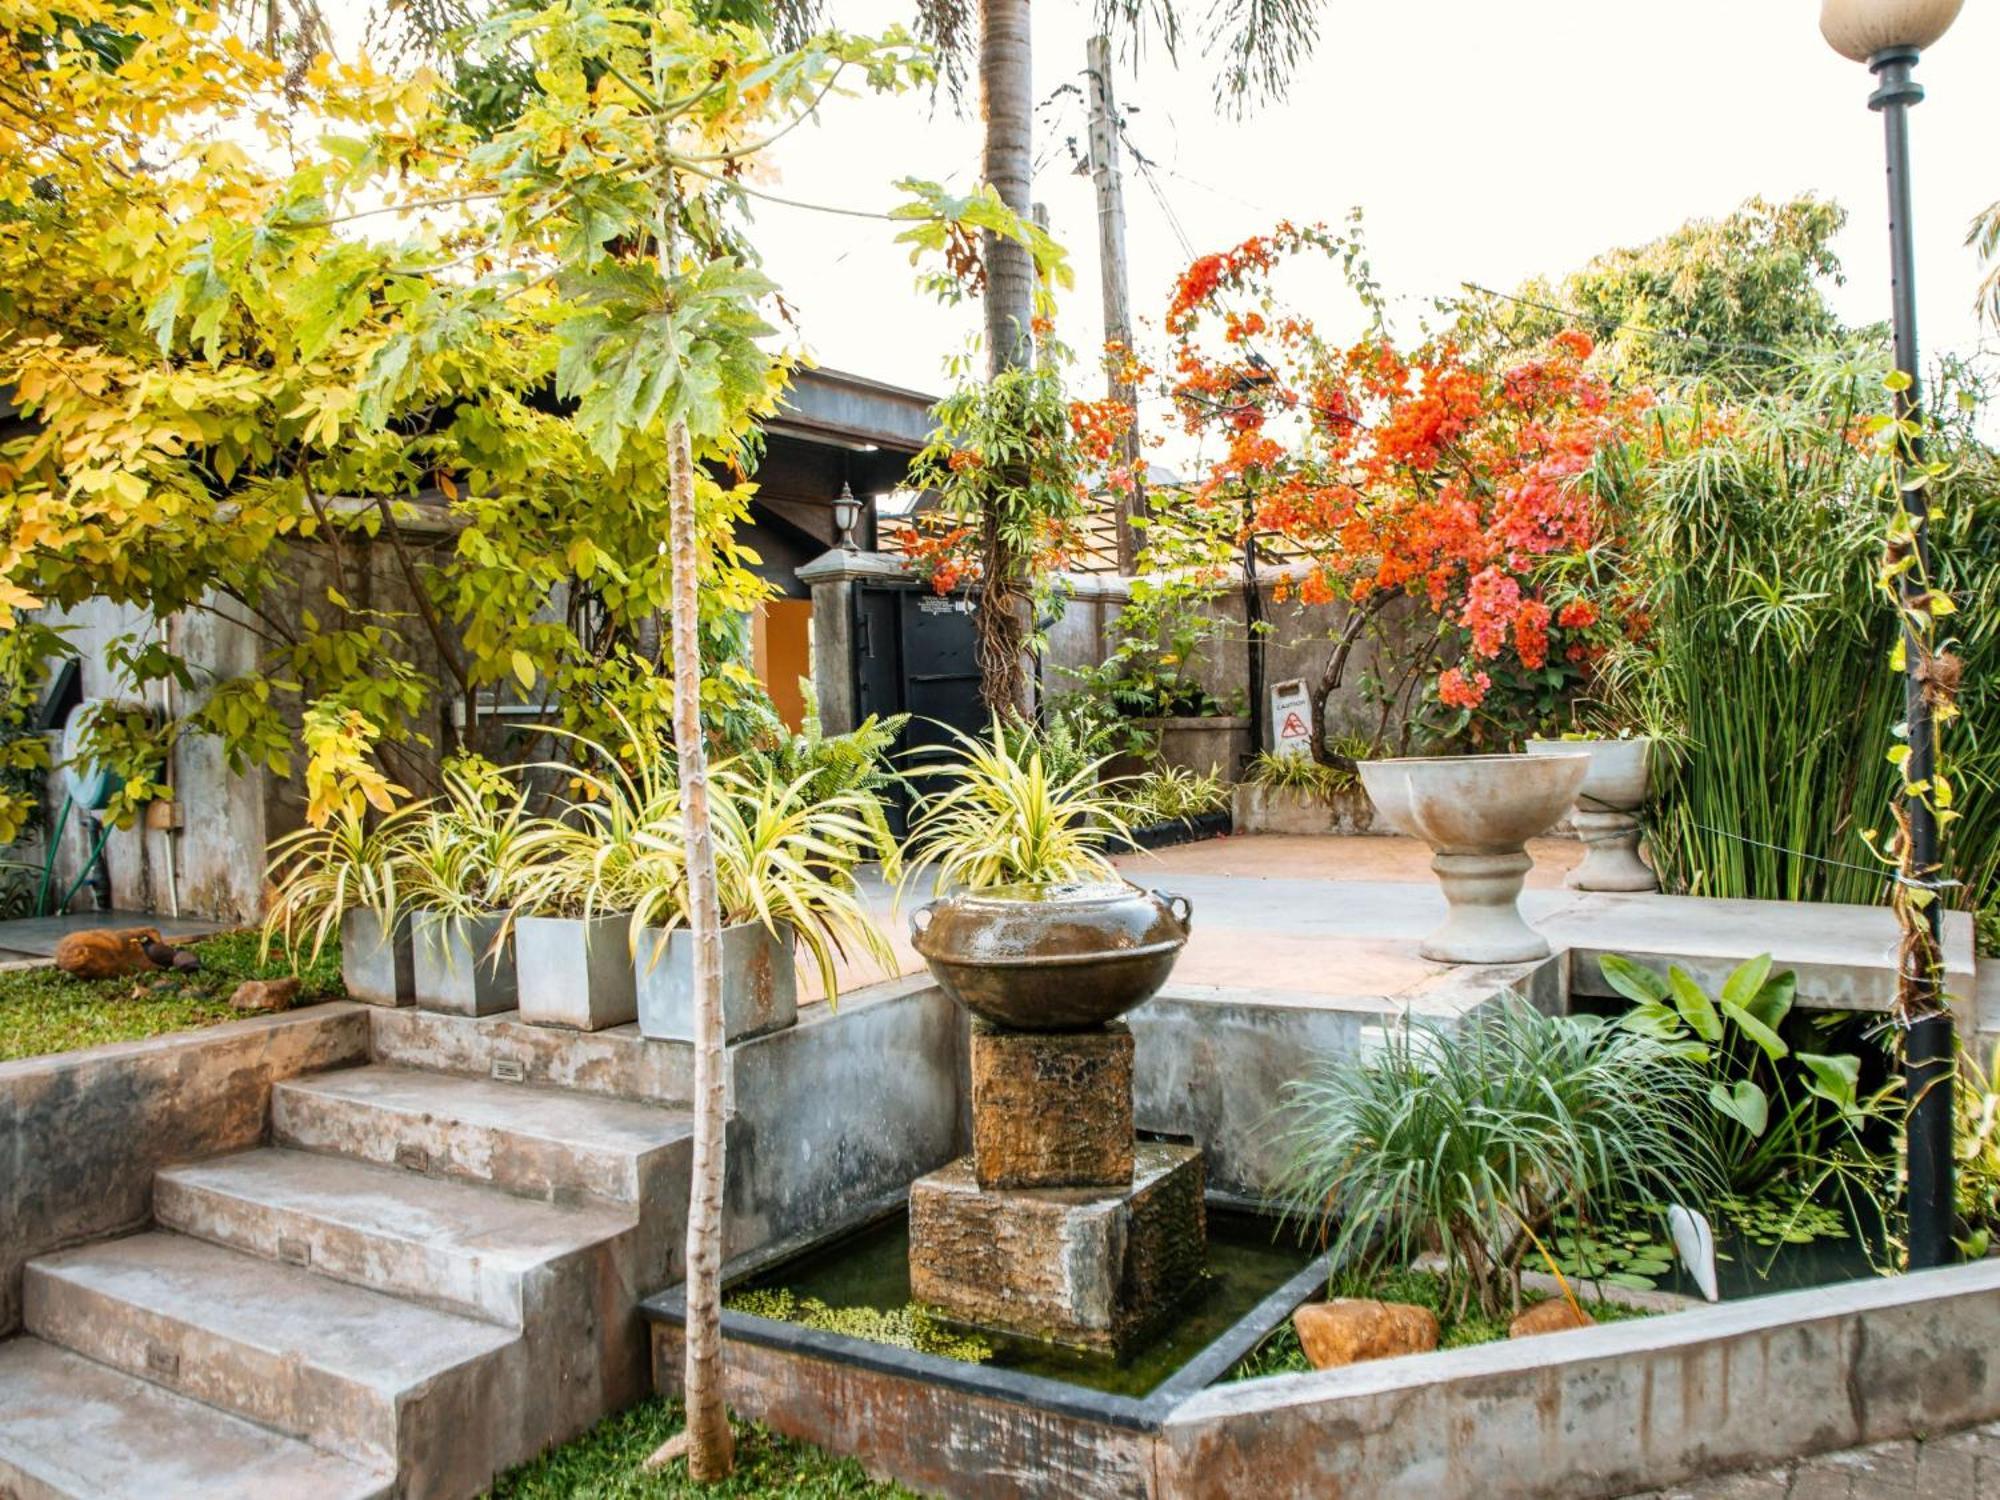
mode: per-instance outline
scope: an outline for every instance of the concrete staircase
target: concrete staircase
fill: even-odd
[[[633,1071],[662,1066],[644,1045],[590,1039],[596,1061],[565,1062],[561,1042],[510,1021],[451,1029],[447,1048],[432,1023],[382,1015],[374,1065],[280,1082],[271,1094],[270,1146],[164,1171],[155,1178],[156,1230],[46,1255],[26,1267],[25,1336],[0,1345],[0,1496],[6,1500],[257,1497],[262,1500],[456,1499],[481,1493],[495,1473],[640,1397],[647,1388],[646,1349],[635,1301],[677,1277],[690,1140],[684,1112],[640,1101],[659,1081]],[[525,1080],[562,1075],[569,1088]]]

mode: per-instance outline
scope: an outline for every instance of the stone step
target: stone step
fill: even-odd
[[[24,1320],[29,1331],[65,1348],[366,1465],[393,1471],[406,1498],[474,1494],[489,1482],[504,1437],[496,1425],[517,1420],[506,1395],[519,1381],[507,1358],[520,1348],[518,1333],[176,1234],[151,1232],[40,1257],[26,1266]]]
[[[394,1489],[391,1477],[44,1342],[24,1336],[0,1344],[0,1494],[12,1500],[388,1500]]]
[[[524,1196],[560,1200],[583,1196],[634,1204],[678,1164],[684,1172],[691,1126],[686,1113],[559,1089],[375,1065],[286,1080],[272,1089],[272,1135],[279,1144],[362,1159],[411,1171],[486,1183]]]
[[[278,1148],[264,1148],[161,1171],[155,1179],[154,1214],[163,1227],[337,1279],[468,1312],[517,1329],[524,1324],[526,1283],[532,1273],[595,1275],[590,1253],[633,1231],[637,1216],[631,1208],[589,1201],[556,1205],[466,1182],[426,1177],[352,1158]]]
[[[646,1039],[630,1024],[596,1032],[581,1032],[524,1022],[515,1011],[473,1018],[406,1007],[371,1011],[371,1047],[376,1062],[445,1073],[548,1086],[666,1106],[686,1107],[692,1097],[692,1047],[684,1042]]]

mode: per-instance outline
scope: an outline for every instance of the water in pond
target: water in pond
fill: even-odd
[[[1144,1398],[1308,1263],[1313,1255],[1290,1235],[1277,1232],[1272,1220],[1210,1210],[1208,1217],[1208,1277],[1205,1285],[1187,1298],[1162,1333],[1121,1360],[982,1330],[995,1353],[983,1366],[1043,1376],[1113,1394]],[[910,1302],[907,1219],[900,1215],[776,1267],[746,1285],[773,1289],[784,1288],[836,1308],[900,1309]]]

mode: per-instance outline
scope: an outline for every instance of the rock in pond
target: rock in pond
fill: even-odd
[[[1367,1299],[1337,1298],[1300,1307],[1292,1316],[1305,1356],[1316,1369],[1328,1369],[1359,1362],[1436,1349],[1440,1335],[1436,1314],[1420,1306]]]

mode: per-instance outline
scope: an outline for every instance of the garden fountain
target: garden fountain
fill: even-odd
[[[1117,1018],[1159,989],[1188,937],[1189,903],[1119,881],[1012,886],[966,893],[922,907],[913,917],[913,941],[943,988],[971,1013],[972,1152],[913,1183],[909,1201],[909,1287],[915,1300],[969,1326],[1101,1353],[1122,1354],[1151,1333],[1202,1280],[1206,1267],[1205,1173],[1196,1147],[1136,1140],[1133,1112],[1133,1036]]]

